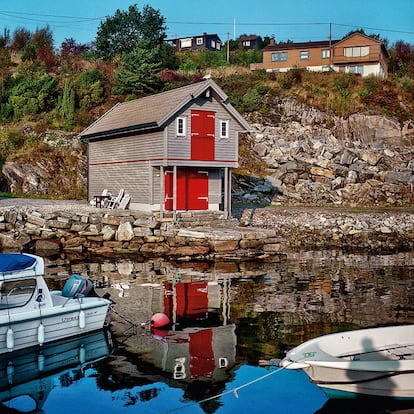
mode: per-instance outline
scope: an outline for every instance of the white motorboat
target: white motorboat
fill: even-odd
[[[280,366],[289,369],[301,369],[308,375],[312,382],[319,386],[330,398],[343,398],[361,395],[414,399],[414,325],[400,325],[357,330],[330,334],[309,340],[289,351],[284,359],[280,362]]]
[[[87,279],[74,274],[66,283],[62,291],[49,290],[44,277],[44,263],[42,258],[34,255],[13,253],[0,254],[0,354],[47,343],[102,329],[109,323],[111,300],[95,296],[87,296],[92,287],[92,283]]]

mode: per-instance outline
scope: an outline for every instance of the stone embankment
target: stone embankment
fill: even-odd
[[[250,260],[261,259],[275,261],[292,248],[319,249],[323,248],[360,249],[375,251],[405,250],[414,248],[414,209],[401,211],[397,209],[358,212],[354,210],[306,208],[279,208],[245,209],[239,221],[224,219],[221,212],[186,212],[173,217],[160,217],[159,215],[130,210],[113,210],[92,208],[84,204],[74,203],[62,205],[42,205],[32,206],[0,205],[0,247],[4,250],[21,250],[48,253],[78,253],[102,256],[117,254],[136,254],[146,258],[162,257],[174,260]]]
[[[292,248],[296,247],[314,249],[328,249],[337,248],[346,249],[380,251],[412,250],[414,246],[414,209],[403,209],[364,210],[329,208],[320,209],[316,208],[297,208],[288,209],[280,208],[246,209],[241,218],[241,224],[268,229],[274,229],[279,240],[284,240]]]
[[[275,231],[270,229],[256,229],[252,227],[244,228],[239,226],[237,221],[224,219],[222,212],[184,213],[175,218],[129,210],[113,210],[92,208],[78,205],[50,208],[39,207],[35,208],[15,207],[0,208],[0,245],[3,250],[21,250],[48,253],[85,253],[93,255],[136,254],[149,258],[162,256],[177,260],[243,260],[259,258],[265,258],[269,260],[278,260],[277,253],[281,248],[280,243],[275,237]]]

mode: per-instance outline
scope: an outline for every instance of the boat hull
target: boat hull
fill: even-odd
[[[290,350],[280,364],[283,368],[292,369],[302,369],[316,385],[322,389],[331,398],[341,398],[361,395],[403,399],[414,399],[414,325],[401,325],[357,330],[353,331],[335,333],[312,339]]]
[[[90,298],[83,298],[81,304],[76,300],[71,300],[64,306],[56,306],[50,309],[45,310],[39,317],[39,310],[24,312],[15,315],[11,314],[8,320],[3,320],[0,324],[0,354],[40,345],[68,338],[103,329],[106,323],[110,304],[108,300],[92,297]]]
[[[310,380],[323,390],[328,397],[333,398],[352,398],[358,395],[377,396],[402,399],[414,399],[414,370],[410,370],[408,366],[406,370],[390,371],[375,371],[344,369],[320,366],[312,364],[307,368],[302,369],[309,376]]]

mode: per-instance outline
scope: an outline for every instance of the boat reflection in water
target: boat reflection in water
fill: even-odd
[[[50,393],[54,387],[57,378],[62,387],[68,387],[84,376],[84,371],[95,362],[109,355],[110,351],[107,331],[99,331],[92,333],[47,344],[41,347],[25,349],[5,354],[0,357],[0,412],[37,412],[42,409]]]

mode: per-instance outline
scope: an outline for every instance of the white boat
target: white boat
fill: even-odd
[[[72,276],[66,283],[62,291],[49,290],[44,277],[44,263],[42,258],[34,255],[13,253],[0,254],[0,354],[34,346],[40,346],[47,343],[102,329],[109,321],[111,301],[105,298],[94,296],[86,296],[92,286],[91,281],[76,275]]]
[[[401,325],[357,330],[331,334],[309,340],[289,351],[284,359],[280,362],[280,366],[289,369],[301,369],[307,374],[311,381],[321,388],[331,398],[343,398],[364,395],[409,399],[414,399],[414,325]]]

